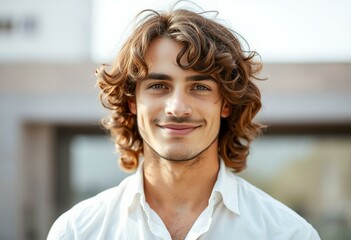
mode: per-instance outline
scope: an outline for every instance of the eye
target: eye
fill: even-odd
[[[200,84],[196,85],[193,87],[194,90],[199,91],[211,91],[211,90],[208,86]]]
[[[155,84],[151,84],[146,88],[149,89],[156,91],[160,90],[167,89],[167,86],[165,84],[157,83]]]

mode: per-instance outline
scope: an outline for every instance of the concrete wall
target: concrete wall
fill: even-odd
[[[60,124],[75,124],[80,125],[97,124],[102,114],[98,98],[98,92],[95,87],[94,68],[93,64],[30,64],[0,65],[0,74],[0,167],[0,239],[25,239],[24,236],[31,235],[34,230],[40,233],[39,239],[44,239],[43,233],[51,223],[52,215],[53,193],[53,163],[54,159],[53,152],[53,126]]]

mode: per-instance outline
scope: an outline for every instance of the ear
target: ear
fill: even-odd
[[[131,98],[129,98],[128,101],[128,106],[131,113],[136,115],[137,114],[137,110],[135,97]]]
[[[229,105],[225,100],[222,105],[221,113],[221,117],[224,118],[228,117],[231,113],[231,109]]]

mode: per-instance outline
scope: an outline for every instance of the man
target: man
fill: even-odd
[[[50,231],[48,239],[236,239],[320,239],[314,228],[294,212],[233,173],[241,171],[245,166],[250,143],[260,131],[261,125],[251,122],[261,106],[260,92],[253,82],[262,65],[255,60],[256,53],[243,50],[236,34],[224,26],[197,13],[182,9],[176,9],[167,14],[148,10],[140,14],[144,17],[123,46],[110,71],[103,67],[97,72],[102,104],[112,112],[103,122],[106,128],[110,130],[120,154],[120,163],[123,168],[129,170],[137,169],[135,174],[127,178],[118,186],[80,203],[64,214],[57,220]]]

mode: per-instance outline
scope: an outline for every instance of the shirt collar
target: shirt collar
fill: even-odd
[[[220,163],[220,167],[216,182],[212,193],[213,194],[219,193],[221,196],[223,200],[224,205],[230,210],[234,213],[241,215],[240,214],[238,198],[238,185],[237,180],[235,175],[229,167],[226,167],[224,162],[221,158]]]
[[[127,188],[125,196],[126,204],[125,206],[131,207],[134,202],[135,202],[136,198],[137,198],[144,194],[144,190],[143,175],[143,161],[141,160],[137,169],[135,173],[131,176],[130,181]]]
[[[237,214],[240,214],[239,208],[238,197],[238,187],[236,177],[234,173],[229,169],[231,168],[226,167],[224,162],[221,158],[220,163],[220,167],[216,182],[211,195],[219,193],[223,200],[224,205],[231,211]],[[141,161],[134,175],[131,176],[130,183],[127,188],[126,201],[126,206],[131,207],[137,197],[144,195],[143,172],[143,161]]]

